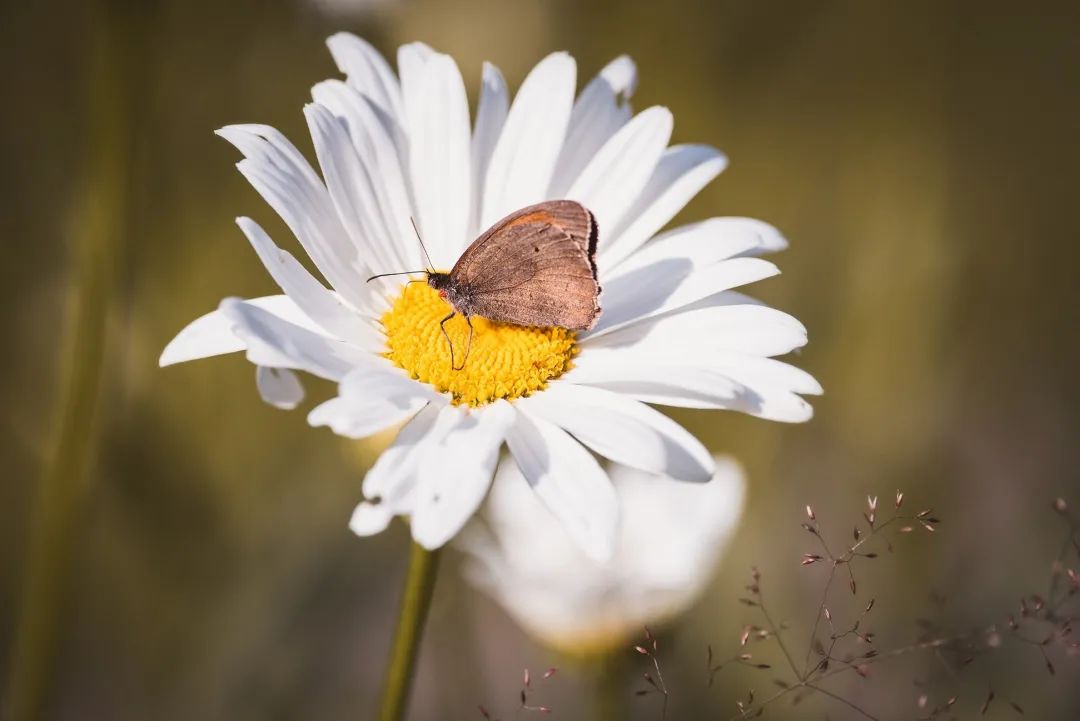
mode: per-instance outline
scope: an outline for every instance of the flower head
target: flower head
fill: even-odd
[[[217,132],[243,153],[238,169],[284,220],[323,278],[319,280],[248,217],[237,222],[283,294],[245,300],[230,298],[183,330],[163,351],[161,365],[243,350],[257,368],[256,381],[262,397],[278,407],[294,408],[304,395],[296,369],[334,381],[339,393],[310,411],[309,422],[349,437],[364,437],[405,422],[401,432],[368,473],[350,526],[359,534],[377,533],[396,515],[409,516],[414,539],[428,547],[441,546],[462,528],[485,497],[504,443],[531,487],[583,549],[598,559],[612,555],[616,536],[619,499],[593,452],[627,466],[688,481],[707,481],[713,474],[713,459],[693,436],[648,404],[743,411],[773,420],[806,421],[812,410],[799,395],[821,392],[810,375],[773,359],[805,344],[805,329],[796,319],[731,290],[778,273],[776,266],[753,255],[786,247],[783,237],[764,222],[741,218],[715,218],[656,234],[727,162],[721,153],[704,145],[669,145],[673,115],[663,106],[630,113],[637,69],[627,57],[615,59],[575,97],[576,63],[567,53],[552,53],[530,72],[512,102],[499,70],[485,63],[474,123],[461,75],[453,59],[416,42],[399,48],[397,76],[370,44],[342,33],[327,42],[346,79],[315,84],[306,115],[321,173],[278,131],[263,125],[228,126]],[[475,337],[465,368],[454,372],[439,324],[449,308],[433,289],[400,276],[364,283],[373,274],[422,268],[425,259],[409,221],[414,218],[435,268],[448,269],[480,231],[508,213],[536,202],[562,198],[578,200],[592,211],[600,228],[597,258],[602,314],[594,328],[581,332],[473,321]],[[459,317],[445,324],[453,344],[464,344],[467,324]]]
[[[575,654],[607,651],[624,645],[646,625],[665,622],[689,608],[704,591],[741,515],[745,485],[742,469],[728,457],[717,457],[714,478],[707,484],[676,484],[640,471],[617,466],[610,472],[621,506],[621,527],[614,555],[608,562],[598,562],[583,554],[562,531],[556,518],[539,503],[512,463],[502,465],[484,510],[455,543],[468,554],[467,578],[497,600],[515,620],[537,640],[559,650]]]

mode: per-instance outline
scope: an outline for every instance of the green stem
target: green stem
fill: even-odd
[[[125,57],[126,31],[105,2],[98,2],[91,12],[87,29],[89,56],[86,63],[88,99],[85,145],[87,156],[72,204],[70,241],[74,268],[67,302],[65,330],[60,347],[60,374],[55,434],[38,489],[21,592],[21,605],[13,645],[6,709],[11,721],[36,721],[44,716],[57,652],[61,642],[71,572],[74,565],[89,486],[87,470],[92,460],[106,349],[106,329],[115,259],[125,220],[129,164],[128,93],[124,75],[129,59]]]
[[[385,684],[379,717],[379,721],[401,721],[404,717],[419,647],[433,594],[440,551],[428,551],[413,541],[411,547],[410,558],[399,620],[395,633]]]
[[[627,667],[624,649],[610,651],[595,659],[593,666],[593,687],[592,694],[593,718],[597,721],[619,721],[628,717],[626,687],[624,681],[624,673]]]

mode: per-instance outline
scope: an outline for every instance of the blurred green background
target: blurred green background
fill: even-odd
[[[1077,300],[1076,172],[1080,164],[1080,5],[989,2],[751,2],[331,0],[280,2],[179,0],[122,5],[112,35],[120,38],[121,170],[128,178],[110,288],[102,394],[83,503],[69,525],[75,540],[48,699],[49,719],[367,719],[375,705],[408,549],[403,526],[373,539],[357,539],[345,527],[365,469],[386,438],[358,445],[306,427],[303,412],[278,412],[259,401],[250,364],[235,356],[160,370],[156,356],[178,329],[228,295],[256,296],[274,288],[232,220],[250,213],[288,248],[289,233],[232,167],[237,154],[211,132],[234,121],[278,126],[311,157],[301,108],[313,83],[337,74],[322,39],[338,30],[353,30],[389,54],[401,43],[420,39],[457,58],[474,100],[482,59],[497,63],[513,86],[549,50],[567,49],[579,60],[579,85],[621,52],[637,59],[642,81],[633,106],[668,105],[676,116],[675,140],[712,143],[730,155],[732,166],[680,216],[751,215],[776,224],[793,243],[777,260],[785,274],[751,290],[807,323],[811,344],[795,359],[827,389],[809,425],[783,426],[732,414],[684,412],[676,416],[715,449],[736,454],[751,475],[748,512],[707,598],[660,639],[674,718],[728,718],[749,686],[768,691],[768,678],[737,672],[704,686],[705,643],[731,652],[750,613],[736,603],[753,564],[761,568],[776,612],[803,634],[819,600],[821,572],[796,565],[811,543],[799,528],[804,504],[813,502],[825,527],[846,539],[867,495],[905,489],[913,506],[933,506],[944,521],[936,537],[912,537],[859,582],[879,599],[876,626],[885,647],[913,638],[915,618],[934,612],[931,593],[946,597],[942,613],[960,628],[999,620],[1029,590],[1041,591],[1063,533],[1048,504],[1057,495],[1080,505],[1080,304]],[[5,111],[0,116],[0,216],[5,260],[0,266],[0,324],[8,338],[0,366],[0,675],[7,675],[38,487],[55,440],[61,375],[80,358],[64,358],[83,180],[97,141],[86,118],[101,89],[89,82],[95,5],[6,0],[0,13],[0,63]],[[442,571],[420,667],[412,719],[478,719],[478,702],[514,719],[520,668],[562,667],[542,699],[562,718],[587,718],[590,672],[530,643],[498,608],[461,582],[452,556]],[[1036,648],[981,659],[956,680],[925,656],[851,685],[850,694],[894,719],[916,716],[917,681],[934,678],[933,692],[958,691],[971,718],[990,683],[1037,718],[1077,717],[1077,662],[1064,660],[1048,679]],[[629,656],[624,676],[629,715],[658,719],[656,699],[632,699],[641,661]],[[811,701],[768,711],[773,718],[847,717],[845,708]],[[310,381],[305,409],[331,389]]]

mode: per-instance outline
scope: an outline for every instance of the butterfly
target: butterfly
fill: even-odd
[[[523,326],[560,327],[572,330],[587,330],[594,326],[601,313],[595,256],[598,237],[598,228],[593,214],[579,202],[568,200],[554,200],[526,207],[511,213],[482,234],[464,251],[448,274],[433,269],[374,275],[368,281],[384,276],[424,272],[428,283],[453,309],[439,324],[450,348],[451,368],[462,370],[469,354],[473,335],[472,316]],[[462,366],[455,365],[453,345],[445,328],[445,323],[459,313],[465,317],[470,329]]]

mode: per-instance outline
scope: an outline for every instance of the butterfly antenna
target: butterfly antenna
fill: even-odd
[[[416,270],[414,271],[410,271],[394,272],[378,274],[372,276],[366,279],[366,282],[369,282],[375,279],[384,277],[400,275],[405,275],[421,273],[428,273],[428,270]]]
[[[423,242],[416,223],[413,217],[410,215],[410,222],[412,226],[425,256],[430,272],[434,273],[435,271],[431,258]]]

